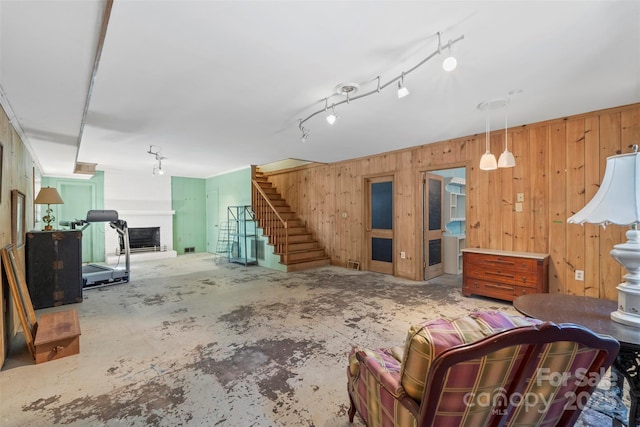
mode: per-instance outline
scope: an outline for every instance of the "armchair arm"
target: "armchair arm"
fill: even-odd
[[[400,382],[400,362],[396,359],[385,349],[375,351],[364,349],[356,352],[355,355],[359,365],[359,374],[364,368],[374,378],[376,382],[392,395],[396,398],[404,397],[404,390]]]
[[[406,394],[400,382],[400,374],[401,362],[397,356],[402,353],[399,348],[373,350],[367,349],[353,349],[349,356],[350,365],[348,369],[348,387],[351,406],[348,414],[351,421],[357,410],[367,425],[383,425],[414,426],[419,412],[418,404]]]

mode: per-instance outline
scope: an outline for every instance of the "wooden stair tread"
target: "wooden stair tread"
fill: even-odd
[[[324,257],[315,257],[306,259],[298,260],[293,260],[287,263],[280,262],[282,263],[279,264],[289,265],[296,264],[300,264],[309,262],[325,260],[329,261],[331,259],[327,256],[322,256]]]

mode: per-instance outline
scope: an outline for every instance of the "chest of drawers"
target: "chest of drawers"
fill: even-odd
[[[480,295],[510,301],[521,295],[536,293],[548,293],[548,254],[472,248],[463,249],[463,285],[462,292],[464,296]]]

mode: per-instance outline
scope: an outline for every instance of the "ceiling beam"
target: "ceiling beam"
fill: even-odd
[[[85,123],[97,74],[104,44],[109,21],[113,5],[113,0],[106,0],[102,20],[93,67],[84,107],[77,143],[74,169],[78,169],[78,158],[82,140]]]

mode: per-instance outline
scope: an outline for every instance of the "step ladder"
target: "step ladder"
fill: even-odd
[[[222,255],[227,256],[229,252],[231,243],[230,236],[231,234],[235,233],[235,222],[229,221],[224,221],[220,223],[218,233],[218,239],[215,253]]]

